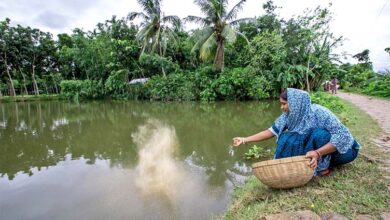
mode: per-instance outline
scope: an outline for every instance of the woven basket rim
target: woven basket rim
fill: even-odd
[[[303,154],[303,156],[297,156],[284,158],[278,159],[274,159],[258,162],[252,164],[252,169],[255,169],[260,167],[276,165],[277,164],[282,164],[298,162],[303,161],[310,161],[310,158],[306,158]]]

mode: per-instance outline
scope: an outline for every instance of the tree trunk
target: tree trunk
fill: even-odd
[[[47,96],[49,93],[49,89],[46,83],[44,83],[44,85],[46,92]]]
[[[307,63],[306,78],[306,88],[309,93],[310,91],[310,86],[308,74],[309,74],[310,57],[309,55],[308,63]]]
[[[10,73],[9,70],[7,62],[7,57],[5,53],[5,58],[4,60],[5,66],[9,81],[9,88],[10,96],[15,96],[16,94],[12,78]]]
[[[55,82],[53,75],[52,77],[55,90],[55,93],[58,94],[59,93],[56,81]]]
[[[37,83],[35,77],[35,56],[33,57],[32,70],[32,74],[33,86],[35,95],[39,95],[39,91]]]
[[[214,63],[214,69],[219,72],[223,71],[224,65],[224,42],[225,41],[221,40],[217,42],[217,49],[215,58]]]
[[[162,59],[163,55],[164,57],[161,46],[159,44],[159,50],[161,62],[161,69],[164,77],[166,77],[166,75],[163,64]]]
[[[74,62],[72,62],[71,69],[72,74],[73,78],[73,80],[76,80],[75,73],[75,67],[73,66],[75,66]]]
[[[20,72],[23,78],[23,88],[26,96],[27,94],[28,96],[28,91],[26,85],[26,81],[25,76],[19,67],[19,72]],[[23,96],[23,93],[22,94]]]
[[[8,89],[7,93],[8,91],[7,95],[10,96],[14,96],[17,94],[13,95],[12,94],[12,88],[11,90],[12,86],[9,79],[8,80],[7,78],[6,83]]]
[[[163,66],[161,64],[161,69],[164,77],[166,77],[166,74]]]

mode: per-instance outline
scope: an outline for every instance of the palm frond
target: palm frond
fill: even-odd
[[[233,28],[229,25],[225,25],[225,26],[222,32],[222,35],[228,43],[232,43],[235,42],[236,38],[236,31],[232,29]]]
[[[157,49],[158,49],[160,53],[160,49],[162,48],[159,48],[160,40],[161,29],[158,29],[156,33],[154,35],[152,39],[151,50],[150,52],[155,52],[156,50]]]
[[[211,8],[210,1],[206,0],[194,0],[194,4],[198,5],[203,13],[204,12],[205,12],[210,10]]]
[[[254,22],[257,20],[254,18],[242,18],[229,22],[230,25],[234,26],[239,24],[243,22]]]
[[[188,16],[183,19],[185,23],[190,22],[191,22],[199,24],[203,26],[207,26],[211,24],[212,22],[209,20],[208,19],[196,16]]]
[[[152,0],[137,0],[141,7],[142,7],[143,11],[145,11],[149,16],[155,13],[154,4]]]
[[[249,40],[247,38],[243,33],[236,31],[235,30],[236,35],[240,36],[245,39],[248,45],[250,44]]]
[[[205,17],[209,18],[209,20],[213,21],[218,19],[218,12],[217,14],[218,7],[215,6],[218,5],[214,2],[217,0],[194,0],[194,3],[199,6],[202,12],[206,15]]]
[[[162,29],[160,44],[160,56],[164,56],[166,51],[168,42],[169,40],[169,36],[168,31],[170,29]]]
[[[196,42],[191,51],[192,53],[196,50],[200,48],[204,43],[213,33],[214,32],[212,27],[207,27],[203,29],[196,32],[195,31],[194,37],[196,40]]]
[[[204,60],[208,60],[212,58],[213,58],[213,52],[214,52],[217,45],[216,40],[216,34],[214,33],[212,33],[202,45],[200,49],[200,59],[206,61]]]
[[[225,17],[227,13],[225,12],[227,12],[228,2],[227,0],[216,0],[216,1],[218,5],[218,11],[220,15],[220,19],[221,18]]]
[[[136,38],[141,41],[145,38],[146,38],[147,33],[145,32],[147,32],[149,28],[148,28],[149,26],[146,27],[141,29],[140,29],[138,33],[136,34]]]
[[[166,16],[162,18],[162,20],[165,24],[165,22],[168,23],[172,24],[173,26],[178,27],[180,28],[181,26],[181,19],[177,16]]]
[[[213,17],[217,20],[221,20],[221,19],[223,15],[224,9],[222,9],[222,4],[217,0],[210,0],[211,6],[208,11],[208,16]]]
[[[154,8],[154,12],[159,15],[161,14],[161,0],[154,0],[153,2]]]
[[[127,19],[131,21],[137,18],[138,17],[142,18],[144,20],[148,20],[149,18],[148,16],[141,12],[130,12],[127,17]]]
[[[225,20],[228,21],[232,19],[235,19],[236,18],[239,11],[242,11],[243,7],[243,5],[246,1],[247,0],[242,0],[236,4],[230,11],[227,15],[226,14]]]
[[[157,32],[154,27],[155,26],[149,23],[149,25],[142,29],[137,33],[136,38],[140,41],[142,41],[144,45],[149,45],[149,44],[152,39],[153,42],[153,39]]]
[[[173,41],[174,44],[178,44],[177,36],[175,32],[169,28],[164,28],[164,34],[165,32],[168,39]]]
[[[156,47],[152,50],[152,52],[157,51],[157,52],[161,57],[163,53],[162,49],[163,39],[163,30],[164,29],[160,28],[155,36],[155,38],[156,44],[155,42]]]

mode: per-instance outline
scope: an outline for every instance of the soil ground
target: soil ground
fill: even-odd
[[[377,120],[383,131],[380,137],[373,140],[376,145],[388,153],[390,153],[390,100],[380,99],[362,95],[349,93],[339,92],[337,96],[355,105],[364,111],[376,120]]]
[[[372,140],[373,143],[383,150],[386,159],[378,160],[381,164],[380,165],[381,170],[384,171],[383,175],[385,179],[390,179],[390,100],[380,99],[358,94],[339,92],[337,96],[355,105],[364,111],[377,121],[383,131],[380,136]],[[390,193],[390,186],[387,187]]]

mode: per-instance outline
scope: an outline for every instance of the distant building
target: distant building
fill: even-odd
[[[149,79],[150,78],[136,78],[138,79],[133,79],[128,83],[131,84],[135,84],[139,83],[142,84],[146,83]]]

